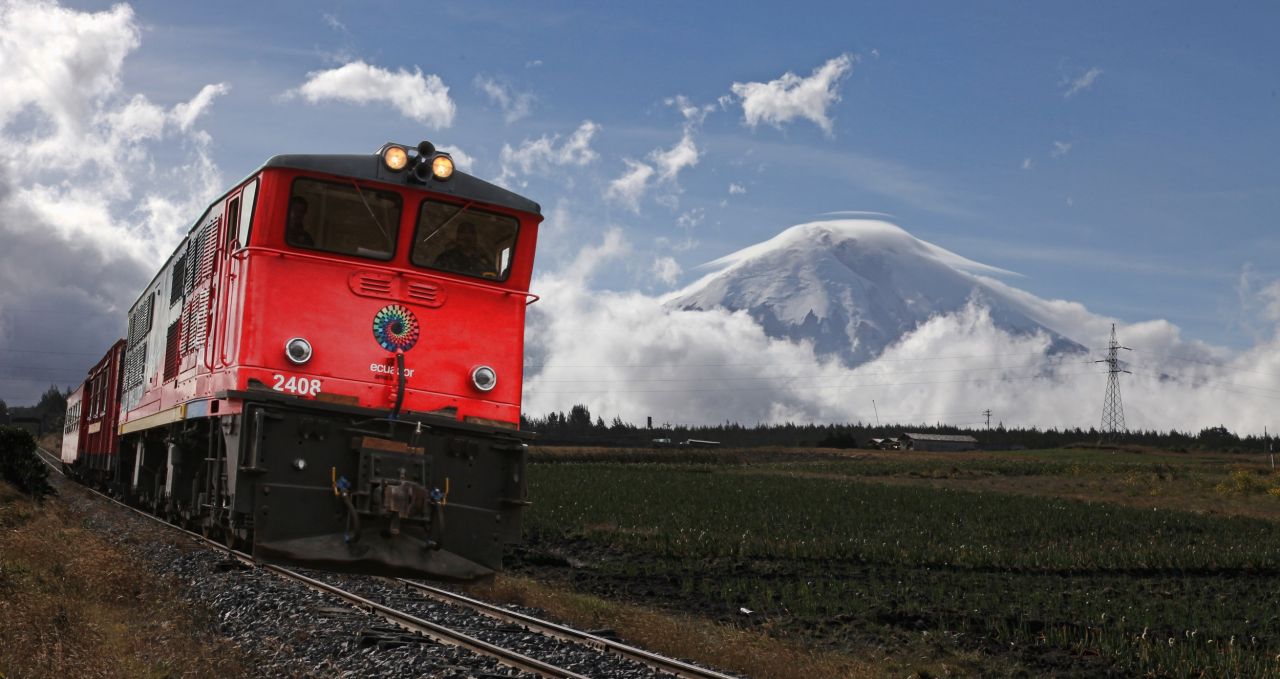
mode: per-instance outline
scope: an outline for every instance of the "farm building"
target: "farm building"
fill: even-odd
[[[967,435],[950,435],[905,433],[900,437],[903,442],[903,447],[908,450],[929,451],[962,451],[978,449],[978,441],[974,437]]]

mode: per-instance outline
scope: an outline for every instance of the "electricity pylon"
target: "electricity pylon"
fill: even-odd
[[[1107,358],[1096,362],[1108,364],[1109,373],[1107,390],[1104,399],[1101,424],[1101,432],[1109,441],[1115,434],[1127,431],[1125,425],[1123,407],[1119,383],[1119,374],[1131,372],[1121,368],[1118,353],[1119,349],[1130,350],[1129,348],[1120,345],[1116,336],[1115,326],[1113,323]]]

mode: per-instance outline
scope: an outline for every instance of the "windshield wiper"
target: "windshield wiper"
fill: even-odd
[[[352,182],[357,191],[357,193],[373,221],[384,237],[386,243],[394,250],[394,244],[389,233],[380,222],[368,202],[365,198],[358,182],[353,180]]]
[[[463,213],[467,211],[476,201],[470,201],[463,206],[444,222],[437,227],[422,240],[423,245],[437,235],[444,232],[445,228],[449,225]]]

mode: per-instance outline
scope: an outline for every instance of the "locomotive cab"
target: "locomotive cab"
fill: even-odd
[[[416,148],[388,143],[376,155],[278,155],[212,205],[131,310],[129,338],[121,342],[120,453],[113,463],[114,481],[140,503],[248,547],[260,558],[344,570],[462,579],[482,577],[501,567],[502,544],[519,539],[521,510],[527,505],[524,475],[526,434],[518,431],[523,363],[523,333],[540,211],[536,203],[452,168],[452,159],[425,143]]]

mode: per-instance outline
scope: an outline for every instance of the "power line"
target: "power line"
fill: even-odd
[[[977,379],[945,380],[908,382],[895,382],[817,385],[804,386],[808,390],[841,390],[880,387],[912,386],[946,384],[967,384],[996,383],[1084,376],[1097,374],[1091,371],[1074,373],[1059,372],[1051,375],[1011,376]],[[541,395],[574,395],[623,393],[682,393],[740,391],[742,388],[739,384],[730,386],[675,389],[611,389],[560,391],[555,392],[537,391]],[[525,388],[529,388],[529,383],[525,382]]]
[[[1202,383],[1196,384],[1179,383],[1188,388],[1197,389],[1210,389],[1230,392],[1246,396],[1258,397],[1272,399],[1280,399],[1280,390],[1252,385],[1242,385],[1231,383],[1224,383],[1216,380],[1206,379]],[[1137,370],[1136,373],[1159,379],[1166,377],[1164,373],[1153,370]],[[1145,368],[1149,366],[1137,366]]]
[[[65,356],[92,356],[101,357],[106,353],[82,352],[54,351],[42,350],[16,349],[8,349],[0,348],[0,352],[15,353],[22,353],[41,354]]]
[[[671,368],[712,367],[761,367],[802,365],[807,366],[813,365],[813,360],[804,362],[784,363],[771,362],[765,363],[742,363],[738,362],[718,363],[675,363],[593,364],[550,364],[526,363],[525,368],[560,369],[592,368]],[[869,363],[948,360],[968,360],[1014,356],[1042,356],[1044,352],[1014,352],[1007,353],[976,355],[936,356],[892,358],[873,358]],[[1074,357],[1080,354],[1074,354],[1063,357]]]
[[[1267,371],[1232,368],[1224,363],[1213,361],[1160,353],[1139,349],[1132,350],[1152,356],[1156,356],[1183,362],[1198,364],[1216,368],[1224,372],[1253,374],[1280,379],[1280,373],[1269,372]]]
[[[66,382],[67,380],[63,379],[43,377],[44,378],[14,378],[0,377],[0,382],[11,382],[34,383],[49,383]],[[84,378],[78,378],[82,381]]]
[[[809,374],[804,372],[773,375],[700,375],[685,377],[612,377],[604,378],[596,376],[582,377],[549,377],[533,376],[540,383],[606,383],[671,382],[736,381],[788,380],[819,380],[830,379],[833,374],[829,371],[820,371]],[[862,377],[889,377],[899,375],[984,372],[1004,370],[1017,370],[1035,368],[1049,368],[1067,365],[1086,364],[1093,361],[1045,362],[1011,365],[986,366],[982,367],[897,371],[862,371]]]

